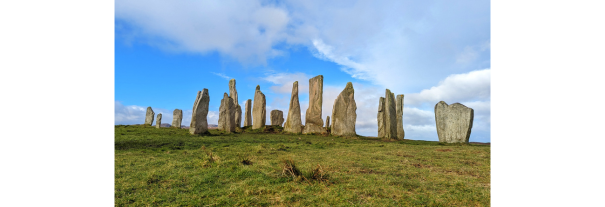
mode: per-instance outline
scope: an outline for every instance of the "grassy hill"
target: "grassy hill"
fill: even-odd
[[[206,136],[190,135],[187,129],[161,128],[117,125],[115,129],[115,205],[120,206],[264,206],[268,205],[287,206],[442,206],[490,206],[490,145],[441,144],[436,142],[404,140],[400,141],[361,137],[350,138],[316,135],[289,135],[281,133],[281,127],[269,127],[263,130],[252,130],[248,128],[236,134],[226,134],[212,129]]]

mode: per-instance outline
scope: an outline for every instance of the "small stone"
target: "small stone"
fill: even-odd
[[[178,109],[175,109],[173,112],[173,119],[171,127],[176,128],[181,128],[182,118],[182,110]]]
[[[252,115],[251,108],[252,104],[251,99],[248,99],[245,104],[245,112],[244,127],[253,125],[252,124]]]
[[[208,93],[208,89],[204,88],[203,91],[198,91],[193,107],[191,122],[189,130],[191,134],[202,134],[208,131],[207,115],[208,113],[209,101],[210,99]]]
[[[154,112],[151,107],[148,107],[146,111],[146,115],[144,125],[146,125],[151,126],[154,120],[155,113]]]
[[[439,101],[435,106],[435,116],[437,131],[439,139],[439,142],[452,143],[468,143],[470,136],[473,123],[474,115],[474,110],[460,103],[456,103],[449,105],[443,101]]]
[[[396,98],[396,105],[397,125],[397,138],[400,139],[404,139],[405,135],[405,133],[403,127],[403,122],[402,115],[403,117],[404,96],[403,94],[399,94]]]
[[[330,116],[327,116],[326,118],[326,122],[325,129],[328,130],[326,129],[330,128]]]
[[[385,120],[384,121],[385,115],[385,101],[384,97],[380,97],[379,100],[379,105],[377,118],[378,128],[378,137],[384,137],[385,133],[385,124],[384,126]]]
[[[161,121],[162,115],[160,112],[157,116],[156,123],[156,128],[160,128],[161,126]]]
[[[271,121],[271,125],[273,125],[282,126],[282,125],[284,121],[283,115],[283,111],[279,110],[272,110],[271,113],[270,117]]]

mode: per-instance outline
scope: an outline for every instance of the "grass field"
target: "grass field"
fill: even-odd
[[[335,206],[490,206],[490,145],[441,144],[437,142],[402,140],[384,140],[359,136],[350,138],[315,135],[291,135],[281,134],[279,127],[257,130],[246,129],[242,132],[234,134],[224,134],[216,130],[204,136],[188,134],[188,129],[160,128],[145,126],[132,126],[117,125],[115,129],[115,206]]]

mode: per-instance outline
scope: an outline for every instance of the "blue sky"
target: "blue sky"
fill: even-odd
[[[208,87],[210,95],[209,123],[217,123],[218,109],[223,93],[228,92],[228,79],[236,78],[240,105],[247,99],[253,99],[255,85],[260,86],[267,99],[267,110],[278,109],[287,114],[292,82],[298,80],[303,120],[308,104],[308,79],[318,75],[324,75],[324,92],[323,117],[331,114],[333,101],[348,82],[353,82],[357,107],[357,134],[372,136],[377,134],[376,117],[379,97],[384,96],[386,87],[396,94],[404,94],[404,127],[407,139],[426,140],[437,140],[433,107],[441,99],[449,104],[459,102],[475,109],[475,118],[470,141],[490,142],[490,76],[490,1],[484,1],[295,1],[131,1],[117,0],[115,4],[115,124],[141,124],[144,120],[145,107],[151,106],[155,112],[163,114],[163,122],[171,123],[173,109],[182,109],[184,114],[183,124],[187,125],[190,121],[192,107],[197,91]]]

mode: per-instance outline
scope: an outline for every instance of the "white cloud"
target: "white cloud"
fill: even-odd
[[[282,94],[291,94],[294,81],[298,81],[298,86],[299,94],[304,93],[308,93],[308,80],[312,77],[304,73],[298,73],[271,73],[267,74],[263,80],[270,82],[277,85],[272,86],[269,88],[272,92]]]
[[[450,103],[467,101],[482,100],[489,100],[490,96],[490,85],[491,73],[490,69],[486,69],[482,70],[473,71],[463,74],[455,74],[447,77],[436,86],[423,90],[419,93],[410,94],[405,96],[405,103],[410,105],[417,106],[423,103],[429,103],[434,105],[440,101],[444,101],[450,104]]]
[[[231,80],[232,78],[222,73],[220,73],[210,72],[212,73],[227,80]]]

